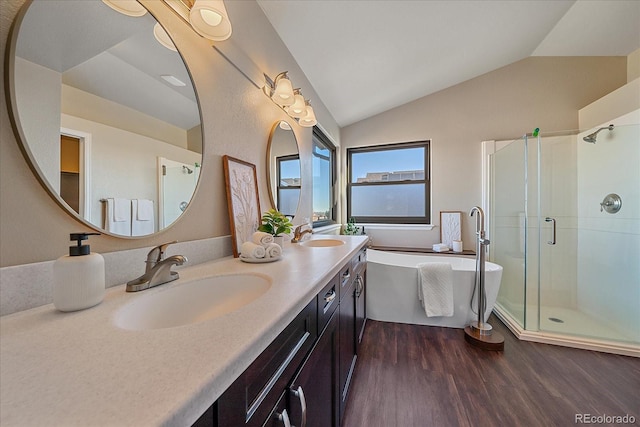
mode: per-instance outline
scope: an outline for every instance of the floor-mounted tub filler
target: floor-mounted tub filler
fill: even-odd
[[[490,243],[485,234],[485,223],[483,210],[479,206],[475,206],[470,210],[469,215],[476,217],[476,264],[474,278],[474,294],[478,294],[477,303],[477,320],[472,321],[464,330],[465,334],[465,340],[471,344],[486,350],[500,351],[504,350],[504,338],[499,332],[494,332],[492,326],[486,322],[486,317],[483,318],[480,313],[486,310],[486,302],[487,298],[486,289],[486,262],[485,260],[487,247]]]

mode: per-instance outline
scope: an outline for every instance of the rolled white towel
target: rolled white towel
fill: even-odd
[[[256,244],[261,245],[264,247],[274,242],[274,237],[270,234],[265,232],[257,231],[252,235],[252,242]]]
[[[270,243],[270,244],[266,246],[266,258],[279,258],[282,254],[282,249],[279,244],[274,243]]]
[[[245,258],[265,258],[266,254],[266,249],[261,245],[251,242],[244,242],[241,246],[241,256]]]

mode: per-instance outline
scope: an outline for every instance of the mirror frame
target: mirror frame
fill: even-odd
[[[300,150],[298,139],[290,123],[284,120],[279,120],[275,122],[270,131],[268,143],[266,151],[266,174],[269,198],[271,205],[274,209],[278,209],[275,200],[274,195],[278,188],[273,188],[271,177],[272,173],[277,173],[277,170],[272,170],[271,161],[271,154],[274,135],[282,122],[286,123],[291,127],[291,131],[299,154]],[[296,207],[296,213],[298,212],[301,197],[299,195]]]
[[[5,94],[9,119],[18,145],[29,167],[41,185],[52,199],[71,217],[82,224],[102,234],[117,238],[130,240],[147,238],[158,235],[174,226],[188,210],[198,191],[202,178],[202,168],[204,168],[205,146],[204,130],[201,104],[197,89],[190,69],[187,62],[177,46],[177,53],[181,59],[189,76],[198,106],[202,138],[202,157],[200,174],[193,193],[187,207],[177,219],[168,226],[146,235],[134,236],[129,236],[117,234],[107,231],[103,228],[90,222],[81,216],[71,208],[51,185],[45,177],[28,145],[18,113],[16,94],[16,78],[15,74],[16,52],[19,30],[29,8],[35,0],[26,0],[18,12],[10,27],[5,55]],[[147,11],[162,28],[166,29],[153,13],[145,7]]]

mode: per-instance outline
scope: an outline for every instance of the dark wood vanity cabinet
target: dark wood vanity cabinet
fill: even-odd
[[[235,427],[245,426],[260,427],[265,424],[282,395],[290,385],[292,379],[316,341],[317,335],[317,302],[315,297],[302,311],[257,358],[224,393],[217,401],[217,425]]]
[[[340,344],[339,351],[339,364],[340,376],[339,380],[340,388],[340,409],[339,407],[340,419],[343,415],[348,395],[349,386],[357,358],[356,353],[356,330],[355,313],[356,305],[355,282],[351,262],[342,270],[340,275],[341,287],[340,294],[339,319]]]
[[[240,427],[244,426],[261,427],[305,426],[310,427],[339,427],[346,402],[349,385],[356,361],[356,346],[364,326],[364,303],[364,263],[360,258],[362,250],[335,276],[267,348],[193,426]],[[359,273],[362,279],[357,279]]]
[[[355,316],[355,321],[356,325],[355,329],[356,333],[356,352],[362,340],[366,321],[366,248],[362,248],[353,260],[353,268],[355,275],[355,297],[356,301]]]

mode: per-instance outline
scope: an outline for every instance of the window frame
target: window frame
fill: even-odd
[[[337,178],[337,172],[336,147],[322,131],[319,127],[315,126],[314,125],[312,135],[312,157],[320,157],[315,155],[315,146],[318,145],[326,149],[330,152],[329,161],[329,173],[330,189],[329,194],[330,198],[329,203],[329,218],[317,221],[312,221],[312,227],[317,228],[334,224],[336,223],[337,203],[335,199],[335,189]],[[312,214],[315,212],[313,208],[313,194],[312,197]]]
[[[347,219],[353,218],[358,223],[402,224],[430,224],[431,218],[431,212],[430,195],[431,191],[430,176],[430,140],[416,141],[348,148],[347,153]],[[425,216],[352,216],[352,191],[353,187],[364,187],[398,185],[404,184],[424,184],[425,190]],[[389,180],[377,182],[360,183],[354,182],[353,175],[353,154],[407,149],[424,147],[424,180],[409,180],[393,181]]]

